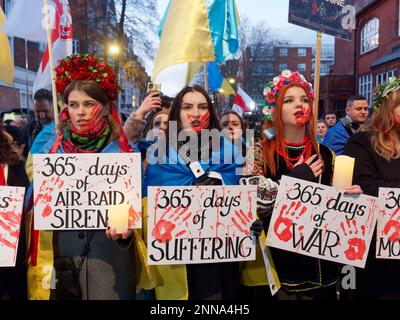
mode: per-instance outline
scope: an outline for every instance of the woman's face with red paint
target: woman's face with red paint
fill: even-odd
[[[285,126],[295,126],[299,127],[304,126],[310,121],[311,113],[310,101],[304,89],[299,87],[292,87],[286,90],[283,102],[282,109],[282,121]]]
[[[73,90],[70,94],[68,98],[68,109],[70,117],[72,123],[79,131],[84,132],[90,132],[101,121],[104,116],[106,116],[108,111],[106,109],[101,103],[95,100],[89,96],[84,92],[79,90]]]
[[[182,129],[191,129],[198,133],[203,129],[208,129],[209,125],[210,113],[208,109],[207,101],[203,94],[199,92],[194,91],[187,93],[183,96],[182,103],[180,110],[180,117]]]

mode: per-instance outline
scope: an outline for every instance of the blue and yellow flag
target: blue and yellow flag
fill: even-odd
[[[14,76],[14,65],[12,57],[8,38],[6,34],[0,31],[0,77],[0,81],[2,81],[9,85],[13,84]],[[5,15],[0,6],[0,30],[5,22]]]
[[[176,64],[198,61],[214,61],[221,62],[231,58],[238,51],[238,15],[235,0],[171,0],[161,23],[161,36],[160,43],[151,79],[155,80],[157,76],[163,69]]]

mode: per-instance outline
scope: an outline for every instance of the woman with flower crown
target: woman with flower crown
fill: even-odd
[[[111,300],[136,299],[135,259],[132,232],[127,229],[123,234],[116,234],[115,229],[88,231],[36,231],[31,227],[28,268],[28,299],[55,299]],[[56,69],[56,80],[57,92],[61,95],[64,105],[60,117],[59,132],[42,148],[41,153],[109,153],[132,152],[135,147],[129,143],[123,132],[115,104],[120,87],[112,68],[101,59],[87,54],[83,55],[76,54],[62,60]],[[55,288],[49,285],[44,285],[46,273],[52,272],[53,266],[57,269],[63,267],[73,268],[74,263],[76,268],[80,265],[80,271],[75,282],[73,271],[68,278],[58,279],[59,283]],[[31,220],[33,215],[32,210],[28,215]],[[76,285],[78,281],[80,289]]]
[[[400,78],[393,77],[389,79],[388,83],[379,86],[376,90],[374,101],[375,112],[359,133],[352,136],[345,147],[344,154],[355,158],[355,164],[353,182],[359,184],[366,194],[373,196],[379,196],[379,188],[400,188]],[[376,242],[372,241],[365,269],[357,269],[357,290],[354,298],[377,299],[400,299],[400,281],[397,274],[400,267],[399,260],[375,259],[375,252]],[[393,237],[393,241],[398,241],[400,226],[395,215],[391,221],[387,224],[386,231],[389,237]]]
[[[258,211],[259,218],[262,222],[263,232],[261,237],[266,236],[279,182],[283,175],[327,185],[331,184],[333,169],[334,153],[329,149],[316,141],[315,126],[313,111],[313,91],[312,87],[299,72],[293,72],[286,70],[266,85],[264,92],[266,105],[263,111],[265,118],[263,129],[264,137],[260,144],[255,146],[254,163],[248,163],[244,173],[253,177],[242,179],[242,182],[259,176],[259,184],[263,189],[260,193],[263,199]],[[281,250],[270,248],[274,269],[278,274],[281,287],[277,294],[278,299],[334,299],[338,268],[337,264]],[[264,282],[260,278],[256,284],[260,287],[251,291],[259,297],[257,290],[268,294],[268,290],[259,285],[268,284],[264,273]],[[246,277],[251,279],[251,272],[244,267],[243,283],[251,285]],[[361,191],[357,185],[348,189],[348,193],[360,193]]]

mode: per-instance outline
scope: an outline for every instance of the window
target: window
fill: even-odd
[[[390,71],[382,73],[376,75],[376,86],[380,85],[387,82],[388,81],[390,77],[394,77],[395,75],[396,70],[390,70]]]
[[[10,48],[11,53],[13,58],[14,58],[14,38],[12,37],[8,37]]]
[[[298,51],[298,56],[302,56],[302,57],[306,56],[306,49],[304,48],[299,48]]]
[[[87,13],[88,24],[93,24],[95,20],[95,12],[92,8],[88,8]]]
[[[288,54],[288,49],[286,48],[281,48],[279,52],[279,55],[282,56],[287,56]]]
[[[304,63],[300,63],[302,64],[298,64],[297,70],[300,72],[305,72],[306,70],[306,64]]]
[[[4,11],[7,16],[8,16],[13,7],[15,3],[15,0],[5,0],[4,7]]]
[[[80,51],[80,44],[79,39],[73,39],[73,43],[72,41],[73,46],[72,51],[73,49],[73,53],[79,53]]]
[[[379,46],[379,19],[377,18],[373,18],[366,23],[361,32],[361,53],[364,53],[369,51]]]
[[[365,97],[367,100],[369,104],[369,106],[372,106],[372,75],[370,74],[362,76],[359,79],[359,94]]]
[[[330,65],[325,63],[321,63],[320,68],[320,75],[328,75],[330,72]]]
[[[280,64],[279,67],[279,71],[287,70],[288,69],[288,65],[286,64]]]
[[[40,41],[39,46],[38,48],[40,52],[45,52],[47,47],[47,43],[41,42]]]

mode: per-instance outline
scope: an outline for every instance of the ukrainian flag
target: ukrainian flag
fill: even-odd
[[[163,69],[176,64],[199,61],[203,62],[208,61],[214,61],[221,62],[231,58],[237,52],[238,46],[238,24],[239,20],[235,0],[171,0],[161,23],[161,36],[160,43],[151,79],[155,80],[157,76]]]
[[[9,85],[13,84],[14,76],[14,66],[12,57],[9,43],[8,38],[6,34],[0,31],[0,77],[0,81],[2,81]],[[5,15],[0,6],[0,30],[5,22]]]

